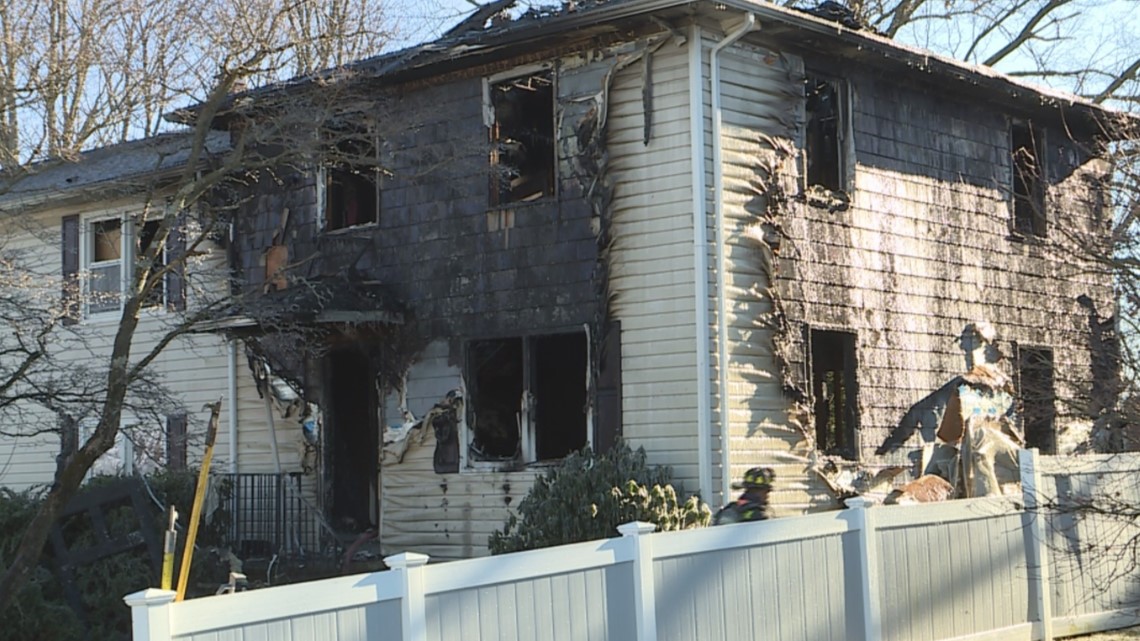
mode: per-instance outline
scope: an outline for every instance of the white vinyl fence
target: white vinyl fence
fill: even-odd
[[[1038,457],[1034,451],[1022,453],[1023,499],[986,498],[916,506],[871,506],[853,498],[847,510],[683,532],[652,533],[653,526],[636,522],[621,526],[619,538],[430,566],[426,556],[407,552],[385,559],[392,570],[174,603],[172,592],[151,589],[125,597],[133,612],[134,639],[162,641],[292,640],[375,641],[609,640],[613,641],[828,640],[1046,639],[1139,623],[1140,571],[1116,558],[1140,554],[1132,538],[1139,529],[1128,520],[1055,509],[1091,496],[1115,496],[1122,505],[1140,505],[1135,479],[1140,471],[1140,456]]]

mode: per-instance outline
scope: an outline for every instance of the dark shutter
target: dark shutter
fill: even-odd
[[[186,303],[185,271],[186,261],[186,238],[184,228],[187,222],[186,216],[180,216],[174,227],[170,231],[167,238],[166,249],[166,264],[174,263],[172,267],[167,273],[165,279],[166,296],[168,309],[174,311],[185,311]]]
[[[73,324],[78,321],[80,311],[79,300],[80,296],[78,274],[80,269],[79,258],[79,242],[80,232],[78,215],[71,215],[62,217],[61,230],[62,301],[65,324]]]
[[[594,445],[596,451],[600,453],[607,451],[615,444],[622,434],[621,362],[620,321],[615,321],[608,324],[600,349],[598,375],[595,398],[596,406],[596,417]]]
[[[79,435],[78,422],[72,417],[68,415],[61,415],[59,418],[60,434],[60,450],[57,460],[57,475],[62,472],[68,461],[78,450],[79,442]]]
[[[166,459],[167,468],[173,470],[185,469],[187,464],[187,415],[183,414],[169,415],[166,420]]]

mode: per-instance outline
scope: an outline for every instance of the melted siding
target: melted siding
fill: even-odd
[[[487,540],[492,532],[502,527],[514,505],[529,491],[535,476],[534,471],[502,472],[466,470],[453,474],[437,474],[432,467],[436,440],[430,430],[421,440],[415,436],[401,463],[387,456],[381,462],[381,541],[385,554],[412,551],[429,555],[436,560],[450,560],[488,555]],[[446,341],[434,341],[426,347],[410,370],[407,383],[407,408],[420,418],[449,391],[461,387],[460,369],[448,362],[448,345]],[[386,419],[389,424],[397,424],[401,421],[396,395],[389,395],[384,402]]]
[[[797,83],[801,63],[795,58],[737,43],[720,53],[722,122],[721,137],[722,144],[728,384],[732,477],[739,477],[745,469],[757,465],[774,466],[779,480],[772,498],[776,514],[802,513],[822,490],[807,469],[808,450],[799,431],[789,425],[790,404],[783,391],[781,365],[774,351],[776,321],[772,295],[775,258],[764,234],[775,228],[768,221],[768,186],[777,184],[786,188],[795,172],[794,156],[777,150],[793,148],[796,132],[796,111],[803,92]]]

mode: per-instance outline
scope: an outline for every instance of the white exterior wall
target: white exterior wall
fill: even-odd
[[[202,406],[221,399],[223,403],[212,469],[217,472],[230,471],[228,353],[224,338],[215,334],[194,334],[181,337],[167,346],[151,366],[188,414],[189,464],[196,465],[201,458],[208,415]],[[142,208],[137,201],[123,200],[70,208],[51,209],[1,221],[6,250],[18,253],[21,262],[43,279],[45,292],[58,296],[61,270],[60,226],[62,216],[78,214],[82,217],[117,214]],[[52,482],[60,446],[57,433],[31,438],[0,437],[0,486],[21,489]],[[99,363],[108,359],[119,321],[112,315],[83,320],[78,324],[57,329],[53,346],[61,362],[80,364]],[[244,353],[239,343],[237,367],[239,398],[238,442],[246,447],[239,449],[240,471],[273,471],[271,464],[255,454],[262,447],[252,445],[252,441],[264,442],[263,449],[268,450],[268,442],[256,437],[265,430],[264,409],[255,414],[246,408],[263,408],[252,383]],[[132,346],[132,359],[142,358],[154,347],[176,316],[165,311],[143,310]],[[188,266],[196,273],[187,279],[187,307],[193,310],[195,293],[218,284],[213,270],[222,266],[223,254],[219,251]],[[298,460],[283,435],[281,449],[286,471],[299,469]],[[54,429],[56,417],[34,408],[29,413]],[[165,423],[147,426],[159,434],[165,433]]]
[[[651,463],[673,466],[675,480],[691,492],[698,490],[697,404],[694,295],[692,186],[690,156],[688,46],[668,41],[652,57],[653,114],[650,142],[644,145],[643,64],[633,64],[616,74],[609,99],[608,145],[611,173],[615,187],[612,209],[613,246],[610,253],[610,286],[613,316],[621,322],[622,411],[623,435],[632,447],[645,446]]]

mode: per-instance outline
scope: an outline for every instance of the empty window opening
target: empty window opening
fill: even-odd
[[[469,453],[475,461],[547,460],[560,458],[588,444],[586,378],[588,374],[586,334],[574,333],[533,337],[472,341],[468,347],[469,414]]]
[[[117,217],[93,222],[89,227],[91,242],[89,249],[91,258],[87,266],[89,274],[89,299],[87,304],[88,312],[92,314],[117,310],[120,308],[122,285],[122,219]]]
[[[836,454],[852,460],[857,459],[856,440],[857,417],[856,338],[852,333],[811,329],[810,334],[810,355],[817,448],[829,454]]]
[[[547,72],[513,79],[493,84],[490,88],[490,98],[495,120],[490,131],[492,147],[491,157],[492,171],[491,205],[531,201],[554,195],[555,177],[554,114],[554,86],[551,72]]]
[[[470,420],[473,436],[470,448],[472,455],[479,460],[509,460],[518,457],[520,445],[520,427],[524,382],[523,340],[519,338],[478,341],[470,343],[468,358],[471,387],[473,416]]]
[[[539,337],[533,340],[534,383],[536,410],[536,459],[541,460],[561,458],[586,446],[586,399],[587,351],[585,333]]]
[[[1051,454],[1055,453],[1055,438],[1054,429],[1056,412],[1055,401],[1053,354],[1052,350],[1045,348],[1032,348],[1019,346],[1017,350],[1017,360],[1019,388],[1024,435],[1027,447],[1039,449],[1042,453]]]
[[[358,137],[350,137],[337,143],[325,173],[325,229],[329,231],[378,222],[381,196],[380,166],[374,141]]]
[[[809,76],[805,77],[806,119],[805,143],[806,163],[806,186],[819,186],[832,191],[844,191],[843,177],[841,132],[843,107],[842,94],[837,81]]]
[[[1043,147],[1040,132],[1035,130],[1028,122],[1016,122],[1011,123],[1011,151],[1013,206],[1015,231],[1026,236],[1043,237],[1046,233],[1046,223],[1042,156],[1041,151]]]
[[[373,369],[367,355],[354,349],[342,349],[330,353],[327,358],[325,375],[328,427],[326,434],[327,476],[331,490],[328,513],[335,528],[351,531],[362,531],[376,522],[375,500],[378,468],[377,407]]]

